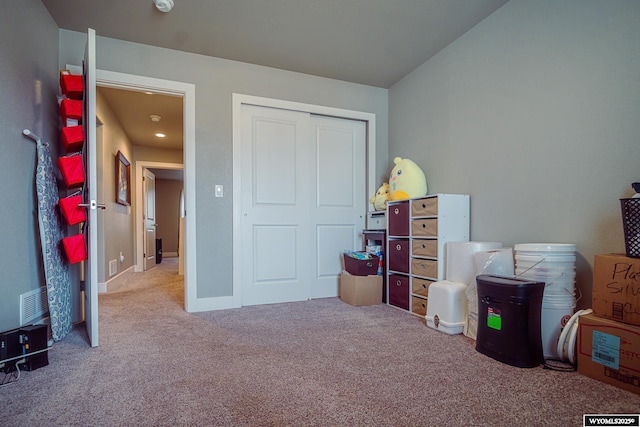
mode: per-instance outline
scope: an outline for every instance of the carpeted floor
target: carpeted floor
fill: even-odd
[[[571,372],[556,372],[541,368],[523,369],[505,365],[475,351],[474,342],[461,335],[451,336],[427,328],[422,319],[385,305],[353,307],[335,298],[191,314],[184,311],[182,277],[177,274],[177,259],[170,258],[117,291],[99,296],[100,347],[89,348],[82,327],[75,328],[71,335],[51,347],[48,366],[22,374],[20,380],[0,389],[0,401],[4,403],[1,426],[432,426],[581,426],[583,413],[640,413],[640,396]]]

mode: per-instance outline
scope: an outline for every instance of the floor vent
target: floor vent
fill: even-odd
[[[24,325],[44,315],[48,311],[47,296],[47,292],[46,287],[39,287],[41,288],[20,295],[20,324]]]

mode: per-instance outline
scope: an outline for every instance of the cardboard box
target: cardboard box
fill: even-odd
[[[382,276],[375,275],[363,276],[352,275],[345,271],[340,274],[339,283],[339,293],[340,299],[349,304],[356,306],[373,305],[382,303]]]
[[[601,381],[635,393],[640,394],[640,327],[619,322],[589,314],[579,317],[578,347],[577,364],[579,373]]]
[[[634,325],[640,325],[640,258],[633,258],[620,254],[602,254],[595,256],[593,285],[592,292],[592,308],[595,315]]]

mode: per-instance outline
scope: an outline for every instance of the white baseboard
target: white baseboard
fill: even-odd
[[[98,283],[98,293],[106,293],[110,291],[115,291],[125,283],[130,274],[134,273],[134,266],[132,266],[118,274],[107,281]]]

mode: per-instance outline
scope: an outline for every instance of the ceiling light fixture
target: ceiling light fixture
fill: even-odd
[[[160,138],[164,138],[166,135],[162,133],[156,133],[155,136]]]
[[[159,122],[161,120],[161,116],[153,114],[149,116],[149,117],[152,122]]]
[[[153,0],[153,2],[157,9],[162,12],[166,13],[172,10],[172,9],[174,5],[174,0]]]

